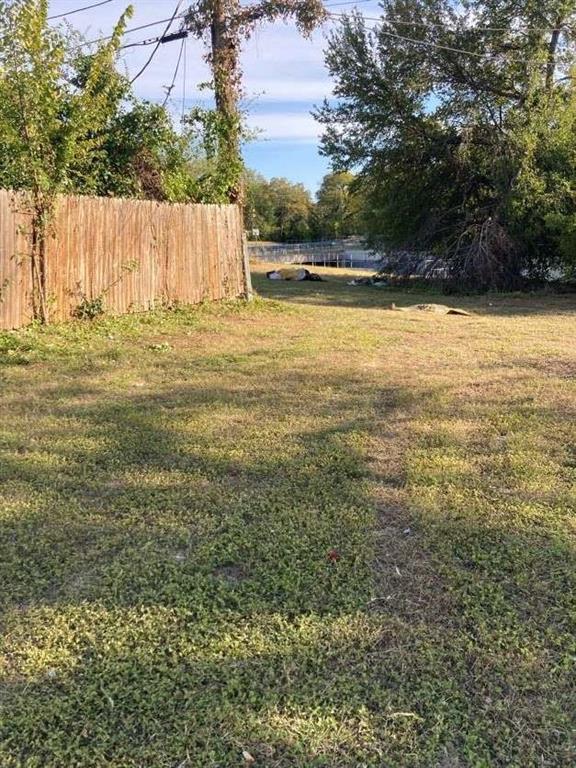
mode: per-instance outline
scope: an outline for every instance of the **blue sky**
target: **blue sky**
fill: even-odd
[[[323,63],[325,36],[331,24],[308,40],[303,39],[292,24],[280,24],[261,27],[245,45],[243,56],[244,81],[249,112],[248,121],[250,126],[259,131],[258,137],[245,148],[245,158],[248,165],[268,177],[283,176],[297,182],[302,182],[314,193],[328,168],[328,161],[318,154],[319,127],[310,114],[312,107],[331,95],[331,83]],[[206,93],[198,90],[198,84],[209,80],[209,72],[203,60],[203,44],[190,38],[186,43],[186,68],[181,67],[172,98],[172,109],[177,116],[181,113],[183,102],[188,109],[206,98]],[[135,83],[135,91],[141,97],[155,101],[164,99],[164,87],[171,82],[179,51],[179,43],[175,42],[161,47],[151,65]],[[112,0],[101,7],[72,15],[67,20],[69,24],[91,37],[109,33],[121,13],[130,3],[125,0]],[[128,26],[133,27],[170,17],[178,0],[132,0],[134,15]],[[135,47],[124,52],[123,63],[129,73],[135,74],[151,52],[152,47]],[[50,0],[50,14],[60,14],[89,4],[96,0]],[[160,34],[163,25],[127,35],[128,41],[134,42]],[[350,10],[351,4],[336,5],[337,0],[328,0],[327,5],[334,5],[334,11]],[[370,2],[361,6],[372,15],[376,12],[376,3]]]

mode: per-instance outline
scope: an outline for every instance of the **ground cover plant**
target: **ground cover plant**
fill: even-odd
[[[39,767],[371,766],[461,768],[571,766],[575,764],[575,441],[576,307],[574,298],[514,295],[458,299],[471,318],[385,311],[386,304],[415,305],[420,296],[346,285],[346,272],[322,284],[268,283],[263,265],[254,278],[262,298],[249,305],[234,303],[0,333],[0,766]]]

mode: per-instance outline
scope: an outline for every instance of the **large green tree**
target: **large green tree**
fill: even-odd
[[[450,257],[455,279],[479,287],[509,287],[518,283],[522,271],[553,262],[570,250],[568,232],[575,210],[573,159],[574,82],[571,77],[575,54],[576,5],[573,0],[543,0],[518,3],[514,0],[477,0],[473,2],[446,0],[383,0],[380,24],[365,20],[358,11],[343,20],[330,39],[325,60],[335,81],[335,102],[319,109],[316,116],[326,127],[322,147],[337,169],[358,168],[367,194],[372,226],[389,244],[437,249]],[[559,206],[561,217],[551,215]]]
[[[284,178],[274,178],[269,181],[253,171],[247,171],[245,176],[246,194],[244,213],[247,230],[259,229],[261,239],[284,241],[292,240],[296,241],[309,239],[312,233],[312,217],[314,206],[311,195],[302,184],[292,182]]]
[[[321,238],[338,238],[361,233],[363,228],[362,215],[362,199],[355,183],[355,175],[347,171],[338,171],[325,175],[316,196],[316,203],[313,216],[313,227],[315,235]]]
[[[294,240],[307,240],[310,236],[310,218],[313,208],[313,204],[310,194],[303,184],[294,184],[283,178],[273,178],[268,185],[269,193],[273,206],[276,238],[281,241]]]
[[[269,182],[261,175],[250,169],[246,169],[244,178],[245,194],[245,212],[244,217],[246,229],[249,233],[254,230],[259,230],[261,240],[275,237],[276,223],[274,202],[269,191]]]

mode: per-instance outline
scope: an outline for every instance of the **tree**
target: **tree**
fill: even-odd
[[[116,69],[115,60],[109,60],[107,68],[101,68],[99,89],[106,97],[106,104],[101,114],[103,118],[97,129],[101,142],[98,152],[91,154],[89,165],[79,168],[74,181],[75,191],[84,194],[111,195],[183,202],[202,198],[203,191],[192,171],[192,163],[196,159],[197,149],[194,144],[196,137],[192,131],[177,133],[166,107],[137,99],[133,94],[130,81]],[[85,89],[92,69],[92,54],[83,53],[83,46],[74,46],[69,58],[69,84],[79,89]]]
[[[112,55],[103,56],[101,50],[84,53],[86,45],[78,35],[73,36],[61,30],[42,29],[41,3],[21,0],[10,5],[13,14],[4,18],[4,30],[15,29],[16,33],[7,46],[8,31],[2,52],[0,77],[5,91],[9,93],[14,53],[18,52],[24,62],[26,54],[23,47],[37,45],[24,26],[33,18],[37,26],[36,33],[44,35],[44,58],[39,67],[47,71],[48,65],[55,67],[52,88],[46,99],[46,107],[53,110],[53,129],[41,136],[45,143],[42,152],[35,152],[29,143],[15,143],[14,137],[23,129],[21,115],[15,115],[13,101],[4,101],[0,108],[0,134],[3,144],[11,150],[0,155],[0,185],[14,189],[32,189],[36,165],[29,162],[30,152],[39,160],[39,170],[53,178],[54,150],[71,137],[70,116],[87,110],[85,102],[97,97],[93,105],[96,119],[85,119],[82,125],[77,122],[76,151],[69,154],[67,167],[59,166],[63,174],[62,191],[84,194],[109,195],[179,201],[200,200],[215,202],[214,195],[199,177],[206,173],[201,157],[198,135],[192,129],[178,134],[167,110],[162,106],[141,100],[134,96],[128,78],[117,70],[117,53],[124,22],[117,29]],[[43,127],[50,124],[37,102],[41,98],[37,91],[41,78],[36,78],[32,89],[28,81],[22,91],[25,98],[16,105],[32,119],[37,116]],[[22,78],[27,72],[23,62],[18,71]]]
[[[382,23],[370,31],[359,12],[347,17],[331,37],[326,56],[328,68],[335,79],[338,102],[321,106],[316,115],[326,127],[322,147],[337,169],[359,168],[372,218],[387,244],[437,249],[450,258],[455,282],[482,288],[508,288],[519,284],[523,270],[534,268],[534,250],[522,224],[542,201],[542,189],[551,190],[552,175],[545,167],[552,159],[545,145],[564,146],[564,154],[573,152],[574,135],[569,136],[564,115],[573,99],[571,68],[575,59],[574,36],[576,9],[570,0],[545,0],[520,4],[512,0],[479,0],[473,3],[448,0],[384,0]],[[547,264],[554,259],[560,244],[549,219],[542,222]],[[555,164],[555,179],[565,189],[571,187],[572,166]],[[564,216],[573,217],[575,198],[568,192],[562,193]]]
[[[118,105],[118,111],[112,116],[106,129],[99,158],[94,171],[94,194],[144,198],[175,202],[200,201],[205,197],[199,177],[195,177],[194,164],[196,157],[191,142],[192,136],[188,133],[178,134],[166,109],[162,106],[140,101],[132,97]],[[81,187],[85,193],[87,189],[85,182]]]
[[[310,194],[303,184],[294,184],[283,178],[273,178],[269,184],[269,195],[272,202],[274,213],[274,237],[280,241],[297,240],[306,240],[310,235],[310,218],[313,208],[313,204]]]
[[[73,190],[79,176],[92,165],[102,148],[103,136],[100,128],[107,123],[111,89],[117,86],[115,81],[108,82],[103,73],[109,72],[118,49],[125,22],[132,10],[127,10],[118,23],[110,40],[95,50],[86,66],[82,85],[70,81],[67,63],[68,47],[66,37],[60,32],[50,28],[47,20],[48,0],[17,0],[11,3],[0,2],[0,143],[3,149],[0,165],[0,182],[3,186],[28,190],[32,249],[30,257],[33,291],[33,309],[35,317],[44,323],[47,319],[45,245],[56,196],[60,193]]]
[[[207,124],[207,130],[215,137],[216,151],[215,172],[224,188],[227,199],[233,203],[243,203],[242,175],[243,163],[240,149],[242,130],[239,102],[242,92],[239,58],[242,44],[260,23],[294,19],[299,29],[305,36],[309,35],[317,24],[326,17],[321,0],[264,0],[248,5],[241,5],[239,0],[196,0],[186,15],[185,27],[201,40],[209,35],[209,51],[206,57],[212,72],[216,106],[216,113],[196,112],[196,117]]]
[[[258,229],[262,238],[267,239],[274,237],[276,227],[274,202],[270,193],[269,182],[261,175],[247,168],[244,177],[245,199],[245,209],[244,216],[245,226],[248,232],[254,229]]]
[[[314,213],[314,227],[318,236],[326,238],[337,238],[360,233],[362,227],[361,222],[361,202],[359,193],[354,184],[355,175],[347,171],[339,171],[328,174],[324,177],[317,195],[317,200]]]
[[[524,244],[531,265],[536,274],[545,275],[550,266],[560,266],[573,274],[576,267],[576,90],[573,79],[567,90],[554,94],[532,118],[529,129],[524,134],[524,150],[517,182],[510,204],[510,220],[515,240]]]
[[[312,232],[311,222],[314,206],[310,193],[302,184],[293,183],[284,178],[274,178],[269,181],[255,172],[247,170],[245,174],[246,194],[244,214],[247,230],[258,228],[262,238],[281,241],[294,240],[307,240]]]

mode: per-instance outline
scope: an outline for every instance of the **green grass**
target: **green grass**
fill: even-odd
[[[263,297],[250,305],[234,303],[0,333],[0,760],[1,768],[176,768],[246,766],[245,751],[258,766],[415,768],[570,767],[576,764],[575,513],[576,503],[576,304],[571,297],[505,296],[460,299],[472,318],[385,312],[386,303],[414,304],[420,296],[347,286],[344,271],[323,284],[275,284],[264,281],[261,268],[254,280]]]

